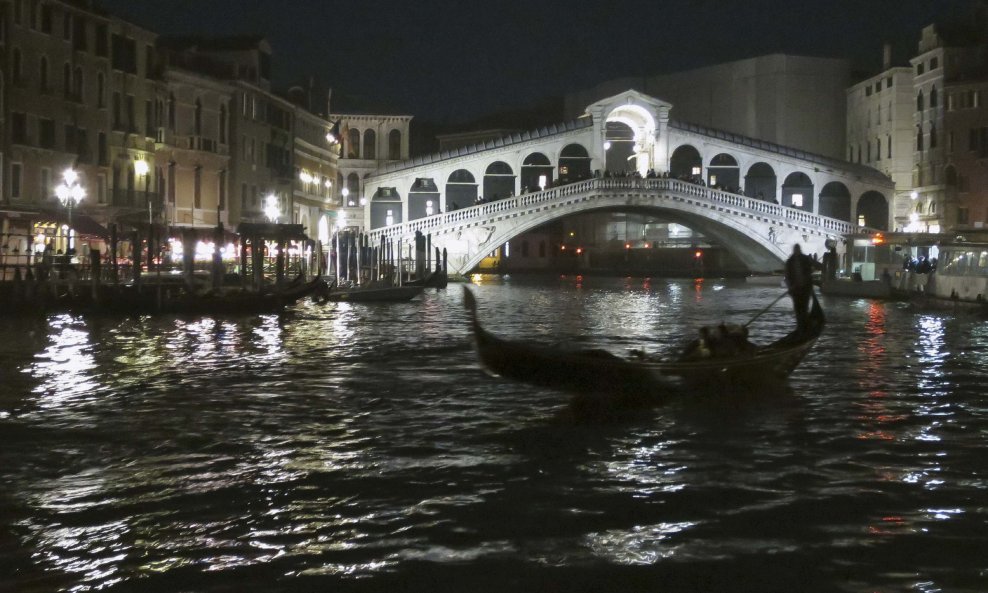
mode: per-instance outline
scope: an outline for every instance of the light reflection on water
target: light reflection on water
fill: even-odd
[[[617,420],[573,424],[567,420],[565,395],[497,380],[478,370],[469,340],[458,286],[408,303],[370,307],[349,303],[317,307],[308,303],[283,316],[98,320],[60,316],[41,323],[19,320],[0,321],[0,348],[8,390],[0,394],[0,515],[12,536],[0,536],[0,563],[17,567],[11,586],[18,591],[97,590],[115,585],[163,590],[188,590],[198,574],[213,575],[203,590],[293,590],[306,583],[371,582],[425,591],[433,581],[419,567],[444,571],[462,591],[484,578],[509,578],[523,591],[546,581],[542,569],[577,587],[638,583],[624,570],[645,570],[649,582],[705,584],[704,590],[985,590],[987,568],[981,555],[987,480],[982,451],[988,416],[978,385],[985,383],[988,330],[983,321],[918,313],[898,304],[825,300],[830,325],[816,349],[792,378],[790,393],[687,395],[664,408],[632,411]],[[545,282],[483,278],[476,288],[482,314],[498,332],[611,349],[663,352],[711,321],[747,322],[778,295],[779,289],[708,279],[700,282],[564,276]],[[752,340],[768,341],[788,331],[790,312],[784,300],[752,325]]]

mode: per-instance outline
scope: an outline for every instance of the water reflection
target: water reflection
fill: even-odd
[[[39,395],[38,405],[43,408],[57,408],[87,400],[91,400],[101,387],[100,383],[93,378],[93,371],[96,365],[92,351],[94,347],[84,323],[80,319],[67,315],[61,315],[52,318],[50,322],[49,343],[45,350],[37,354],[29,372],[40,382],[32,391]]]
[[[478,574],[494,565],[523,591],[545,584],[525,571],[556,566],[588,589],[604,589],[631,570],[658,583],[670,571],[696,583],[714,573],[737,576],[734,590],[983,590],[984,563],[980,553],[981,502],[988,488],[982,453],[988,415],[980,387],[988,380],[988,328],[881,303],[828,303],[828,329],[784,393],[681,398],[608,424],[557,422],[569,399],[558,393],[494,379],[479,370],[464,320],[461,291],[455,286],[398,306],[302,305],[285,315],[236,318],[142,318],[115,321],[54,317],[34,339],[14,324],[1,329],[3,361],[11,363],[26,386],[0,400],[0,514],[10,536],[0,538],[0,561],[14,568],[3,584],[19,591],[112,589],[183,590],[207,577],[214,590],[256,590],[268,576],[288,591],[301,576],[317,578],[309,588],[343,588],[365,578],[372,590],[391,574],[410,591],[430,588],[419,575]],[[777,290],[720,282],[583,278],[579,290],[572,277],[531,284],[511,277],[475,287],[482,307],[502,335],[578,341],[619,351],[630,346],[660,350],[721,315],[752,316],[770,303]],[[791,310],[781,306],[759,317],[759,339],[790,330]]]

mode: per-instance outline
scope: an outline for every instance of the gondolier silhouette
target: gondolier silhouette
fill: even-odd
[[[789,293],[792,299],[797,323],[797,330],[801,332],[807,330],[808,310],[809,304],[813,289],[812,276],[814,261],[809,256],[802,253],[800,245],[798,243],[793,246],[792,254],[785,263],[785,277]]]

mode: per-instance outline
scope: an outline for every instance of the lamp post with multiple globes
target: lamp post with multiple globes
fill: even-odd
[[[72,242],[72,210],[73,206],[78,205],[85,198],[86,194],[85,189],[80,185],[78,173],[73,169],[69,168],[63,172],[63,181],[55,189],[56,196],[61,204],[66,207],[68,212],[67,253],[70,253],[73,247]]]

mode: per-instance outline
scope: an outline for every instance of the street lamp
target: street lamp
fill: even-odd
[[[149,225],[153,225],[153,221],[152,206],[149,193],[149,163],[145,160],[134,160],[134,169],[135,173],[139,178],[143,178],[145,187],[145,199],[149,216]]]
[[[277,197],[273,194],[268,194],[265,198],[264,213],[270,222],[275,223],[277,222],[280,214],[280,210]]]
[[[353,204],[347,200],[349,193],[350,193],[348,188],[347,187],[343,187],[341,191],[344,203],[347,206],[352,206]]]
[[[67,252],[72,249],[72,209],[73,205],[78,205],[84,199],[86,194],[85,190],[79,183],[78,173],[73,169],[66,169],[63,173],[63,182],[55,188],[56,196],[63,206],[66,206],[68,211],[68,227],[69,225]]]

